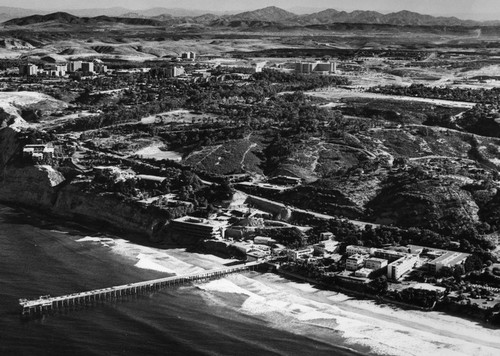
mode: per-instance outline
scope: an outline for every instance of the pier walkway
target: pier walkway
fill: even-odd
[[[256,261],[235,266],[220,268],[179,276],[174,276],[123,285],[60,296],[55,297],[47,296],[42,296],[37,300],[20,299],[21,312],[22,316],[28,318],[49,313],[58,309],[73,308],[120,298],[128,296],[142,294],[157,291],[163,288],[191,283],[197,281],[207,280],[219,278],[229,274],[253,269],[258,266],[267,262]]]

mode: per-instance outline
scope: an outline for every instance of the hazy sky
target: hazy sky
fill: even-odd
[[[0,5],[7,6],[40,9],[71,9],[94,8],[103,8],[119,6],[131,9],[142,9],[157,7],[199,9],[211,11],[237,11],[255,9],[273,5],[286,9],[297,8],[315,8],[319,9],[332,8],[349,11],[356,10],[372,10],[386,13],[394,11],[407,10],[414,11],[426,14],[438,15],[459,16],[463,18],[486,19],[500,19],[500,0],[494,0],[306,0],[207,0],[83,0],[0,0]]]

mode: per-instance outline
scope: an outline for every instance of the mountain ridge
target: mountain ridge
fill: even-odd
[[[198,16],[178,16],[168,13],[156,13],[164,11],[164,7],[124,13],[119,16],[109,16],[79,17],[67,12],[57,12],[48,14],[27,16],[8,20],[2,25],[10,26],[14,25],[22,26],[51,21],[59,21],[66,24],[89,24],[97,21],[116,22],[130,24],[159,26],[180,23],[193,23],[214,26],[227,26],[234,27],[245,26],[249,23],[257,23],[261,24],[270,23],[282,26],[304,26],[343,23],[376,24],[399,26],[476,26],[499,25],[500,21],[488,21],[482,22],[470,20],[463,20],[456,17],[431,16],[405,10],[386,14],[374,11],[358,10],[350,12],[340,11],[330,8],[312,14],[298,15],[275,6],[270,6],[265,8],[234,14],[219,15],[211,13],[204,13],[198,12]],[[180,13],[178,9],[173,9]]]

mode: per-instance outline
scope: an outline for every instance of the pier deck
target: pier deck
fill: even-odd
[[[113,299],[118,299],[122,297],[156,291],[166,287],[191,283],[195,281],[214,279],[230,274],[252,269],[266,262],[255,261],[240,265],[215,269],[179,276],[174,276],[122,285],[76,293],[54,297],[48,296],[42,296],[37,300],[20,299],[21,312],[23,317],[30,317],[47,313],[59,309],[80,306]]]

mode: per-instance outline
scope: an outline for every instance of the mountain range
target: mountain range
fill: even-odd
[[[182,23],[188,23],[218,26],[228,26],[232,27],[247,26],[251,23],[270,23],[283,26],[305,26],[323,24],[346,23],[369,24],[379,24],[399,26],[461,26],[500,25],[498,21],[481,22],[459,19],[455,17],[437,17],[406,11],[384,14],[374,11],[356,11],[350,12],[328,9],[311,14],[299,15],[273,6],[261,9],[234,14],[203,13],[199,11],[176,9],[155,8],[147,10],[135,11],[129,11],[123,8],[117,8],[105,9],[104,13],[94,17],[98,10],[79,10],[81,15],[70,14],[66,12],[59,12],[48,14],[41,14],[19,17],[4,22],[4,26],[25,26],[39,23],[56,22],[68,24],[91,24],[101,22],[116,22],[134,25],[166,26]],[[25,15],[27,10],[13,8],[11,14]],[[0,21],[5,13],[7,8],[0,6]]]

